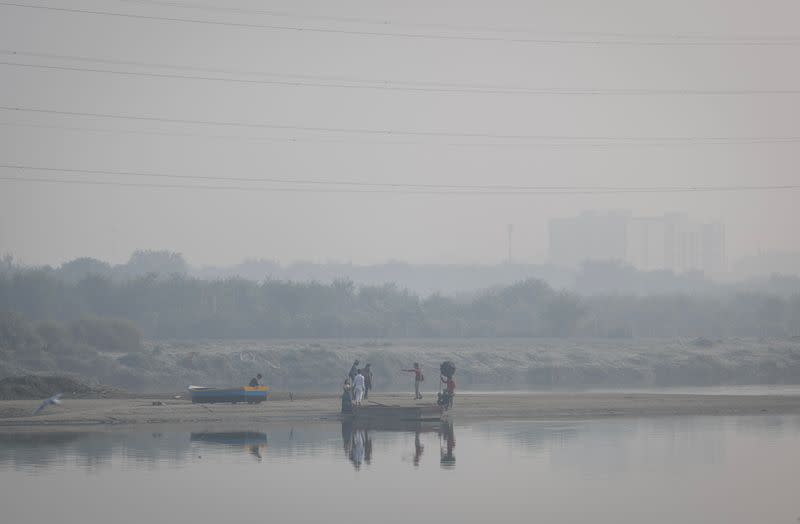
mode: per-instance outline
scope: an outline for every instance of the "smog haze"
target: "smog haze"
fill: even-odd
[[[198,265],[231,265],[248,258],[371,263],[399,260],[415,263],[497,263],[507,258],[507,224],[514,224],[513,257],[534,264],[548,260],[548,221],[591,210],[624,210],[641,217],[683,212],[694,220],[725,223],[730,260],[764,251],[792,251],[799,217],[796,189],[583,193],[580,188],[785,186],[797,183],[800,72],[796,66],[798,5],[792,2],[508,2],[487,4],[476,2],[336,2],[236,3],[241,10],[215,10],[184,3],[84,1],[63,10],[0,6],[0,158],[0,250],[27,264],[58,264],[83,255],[123,264],[135,249],[169,249]],[[579,188],[562,194],[523,194],[516,186]],[[288,10],[299,17],[280,18]]]

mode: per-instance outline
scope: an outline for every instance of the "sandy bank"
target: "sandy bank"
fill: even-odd
[[[68,399],[60,406],[51,407],[38,415],[31,415],[39,401],[0,401],[0,428],[23,427],[40,428],[93,425],[215,423],[237,425],[285,421],[334,420],[338,418],[339,400],[335,397],[278,398],[259,405],[194,404],[184,399],[175,399],[168,396],[159,399],[149,398],[115,399]],[[772,413],[779,414],[800,414],[800,396],[707,395],[594,393],[516,394],[486,395],[466,394],[458,396],[452,416],[456,421],[498,419],[574,419],[619,416],[744,415]],[[405,396],[393,395],[375,395],[374,400],[382,403],[409,405],[413,402]]]

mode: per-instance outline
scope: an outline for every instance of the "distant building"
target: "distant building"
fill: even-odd
[[[594,212],[585,212],[578,216],[551,220],[549,226],[551,263],[561,266],[575,268],[587,260],[620,261],[642,270],[702,271],[708,274],[720,274],[726,267],[725,227],[720,223],[701,223],[692,221],[682,214],[667,214],[655,217],[634,217],[628,212]]]

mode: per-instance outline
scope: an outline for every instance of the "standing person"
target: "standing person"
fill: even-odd
[[[360,406],[364,392],[365,388],[365,379],[361,369],[358,369],[354,381],[354,397],[356,406]]]
[[[342,396],[341,397],[341,413],[352,413],[353,409],[353,399],[352,395],[351,386],[349,379],[345,379]]]
[[[367,400],[369,391],[373,388],[373,373],[371,369],[371,364],[368,362],[363,370],[363,374],[365,379],[365,383],[364,400]]]
[[[355,381],[354,380],[359,368],[358,367],[360,362],[357,358],[352,365],[348,374],[351,384]]]
[[[249,382],[249,387],[258,387],[261,385],[260,382],[261,378],[262,380],[262,376],[260,373]]]
[[[412,369],[404,369],[401,371],[407,372],[411,372],[415,373],[415,401],[423,398],[420,392],[420,383],[424,380],[424,376],[421,368],[418,362],[414,362]]]
[[[456,385],[454,378],[451,376],[442,375],[441,380],[444,385],[444,392],[440,396],[440,404],[446,409],[452,408],[455,393]]]
[[[348,376],[351,386],[351,392],[353,400],[355,400],[355,394],[354,383],[355,377],[358,371],[359,360],[356,359],[350,369]]]

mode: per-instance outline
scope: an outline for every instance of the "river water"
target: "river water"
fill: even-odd
[[[396,522],[677,523],[797,523],[800,511],[800,417],[793,416],[630,418],[558,422],[431,423],[427,425],[361,428],[339,423],[288,423],[233,429],[214,427],[146,427],[29,433],[22,431],[0,433],[0,520],[4,523],[145,523],[314,522],[383,524]]]

